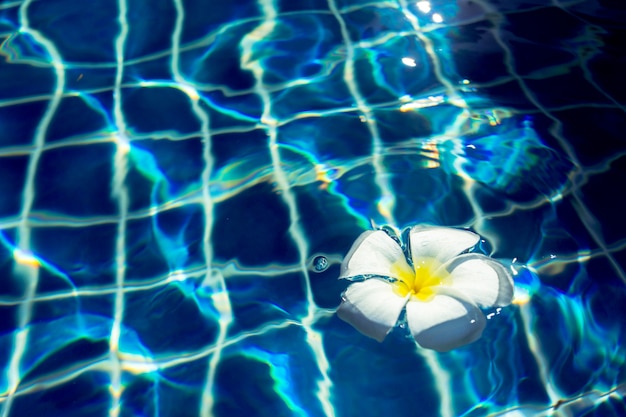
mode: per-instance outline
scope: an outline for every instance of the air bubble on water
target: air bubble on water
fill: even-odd
[[[313,264],[313,270],[316,272],[321,272],[325,271],[328,267],[329,263],[328,259],[324,256],[318,256],[313,259],[312,266]]]

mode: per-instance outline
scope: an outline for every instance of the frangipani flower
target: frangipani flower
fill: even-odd
[[[417,343],[423,347],[440,351],[447,351],[472,342],[480,338],[486,324],[486,319],[480,308],[505,306],[511,303],[513,295],[513,280],[508,270],[498,262],[482,254],[466,252],[477,244],[481,238],[471,231],[442,227],[415,226],[410,229],[404,247],[383,230],[366,231],[356,240],[342,264],[340,278],[350,279],[361,278],[365,280],[351,284],[342,296],[343,301],[337,310],[338,316],[364,334],[381,342],[397,323],[402,310],[406,308],[406,319],[410,331]]]

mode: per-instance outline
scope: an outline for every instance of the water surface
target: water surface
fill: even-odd
[[[626,51],[620,42],[626,11],[602,1],[383,1],[203,1],[199,0],[0,1],[0,403],[1,416],[539,416],[626,416],[624,351],[626,201],[621,197],[626,167],[624,72]],[[399,326],[381,343],[368,339],[333,314],[348,283],[337,280],[340,262],[360,232],[386,225],[400,229],[422,223],[469,228],[483,236],[482,249],[515,270],[516,294],[513,306],[491,311],[482,339],[446,354],[418,348]]]

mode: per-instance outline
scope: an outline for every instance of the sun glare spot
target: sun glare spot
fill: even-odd
[[[428,1],[420,1],[416,3],[417,8],[423,13],[426,14],[430,12],[431,10],[431,3]]]
[[[13,252],[14,260],[19,264],[34,267],[40,267],[41,263],[32,253],[24,251],[20,249],[15,249]]]
[[[415,59],[409,57],[405,57],[403,58],[402,59],[402,63],[406,65],[406,66],[415,67],[417,66]]]

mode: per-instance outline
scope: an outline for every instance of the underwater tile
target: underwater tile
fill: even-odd
[[[529,98],[524,90],[516,80],[510,81],[506,79],[502,79],[496,83],[480,87],[481,94],[488,97],[500,107],[512,107],[521,113],[536,112],[536,106]]]
[[[508,202],[507,200],[503,199],[501,193],[485,186],[478,186],[473,190],[472,197],[473,201],[480,209],[484,214],[488,215],[500,212],[506,209]]]
[[[279,0],[275,3],[277,4],[277,8],[281,14],[284,13],[303,12],[314,11],[327,10],[328,6],[328,2],[323,0],[304,0],[296,2],[289,0]]]
[[[298,119],[293,120],[279,127],[278,134],[278,142],[295,151],[299,151],[304,156],[310,155],[309,159],[320,162],[340,165],[351,159],[358,160],[371,154],[372,141],[370,131],[357,112],[345,112]],[[307,167],[308,172],[313,167]]]
[[[199,132],[201,121],[193,112],[191,98],[182,91],[172,87],[166,86],[160,87],[153,86],[140,88],[123,90],[123,110],[128,127],[138,134],[145,133],[167,133],[175,135],[193,134]]]
[[[372,221],[383,221],[384,217],[379,210],[378,203],[381,198],[381,191],[376,183],[376,179],[375,175],[376,170],[367,157],[363,162],[363,160],[357,165],[347,168],[343,174],[336,181],[336,192],[345,196],[347,205],[358,217],[363,217]]]
[[[394,175],[391,183],[395,192],[395,200],[403,202],[395,207],[393,213],[399,224],[404,225],[418,222],[445,225],[467,224],[473,217],[471,202],[468,197],[461,189],[462,179],[449,175],[439,167],[429,167],[432,161],[419,156],[407,155],[399,155],[390,157],[386,157],[384,162],[388,172],[395,173],[403,172],[403,175]]]
[[[31,323],[50,323],[50,329],[59,328],[48,332],[54,337],[55,331],[59,334],[61,327],[66,326],[66,330],[73,329],[76,333],[73,338],[78,339],[84,337],[90,339],[96,339],[108,337],[112,319],[114,315],[115,295],[115,289],[113,285],[96,286],[94,285],[89,287],[75,288],[76,292],[67,290],[63,291],[52,292],[37,291],[38,300],[33,305],[31,312],[32,316]],[[43,281],[49,277],[42,273],[39,277],[40,288]],[[45,330],[42,334],[47,334]],[[53,324],[56,322],[61,324]]]
[[[557,390],[567,398],[586,391],[590,385],[596,385],[607,377],[611,378],[615,373],[611,368],[611,356],[610,352],[614,352],[617,346],[614,333],[608,332],[596,324],[584,305],[579,304],[572,290],[567,293],[558,292],[550,288],[545,287],[533,297],[529,307],[534,317],[550,317],[552,320],[534,320],[532,324],[533,335],[542,353],[542,361],[550,365],[546,370],[551,376],[551,380]],[[568,311],[574,316],[566,317],[558,312]]]
[[[515,34],[515,37],[523,39],[528,43],[534,43],[538,45],[548,45],[557,48],[566,45],[569,39],[575,39],[580,33],[585,24],[565,9],[561,7],[544,4],[549,7],[536,8],[524,10],[524,5],[521,4],[518,12],[506,14],[506,22],[505,29]],[[541,31],[536,29],[540,27]]]
[[[152,281],[161,278],[166,277],[168,273],[176,268],[170,266],[167,258],[176,259],[175,253],[164,253],[163,250],[171,250],[170,247],[162,248],[157,237],[161,239],[164,245],[169,246],[173,243],[172,238],[162,233],[158,226],[157,220],[155,216],[151,216],[128,221],[126,227],[125,245],[126,261],[126,272],[125,279],[132,282],[148,280]],[[176,250],[184,256],[186,249],[183,242],[179,242],[183,245]],[[174,241],[182,239],[180,235],[173,237]]]
[[[369,105],[373,106],[399,102],[399,98],[432,94],[435,90],[441,88],[440,84],[432,71],[431,60],[426,54],[424,47],[417,38],[405,37],[399,37],[378,47],[359,48],[355,50],[354,77],[360,93]]]
[[[29,348],[21,354],[21,368],[25,377],[35,380],[55,379],[59,372],[71,373],[79,369],[71,360],[72,357],[80,358],[83,366],[100,361],[106,358],[109,347],[108,339],[111,330],[112,320],[106,317],[88,314],[71,313],[63,316],[44,318],[40,316],[28,324],[30,341]]]
[[[490,0],[492,4],[497,7],[497,10],[500,10],[508,15],[510,11],[511,12],[516,12],[522,10],[529,9],[529,11],[536,11],[541,10],[552,6],[547,6],[546,3],[540,0],[519,0],[513,3],[512,3],[507,0]]]
[[[243,22],[253,20],[256,26],[262,19],[262,13],[261,8],[256,2],[222,2],[218,4],[211,4],[210,13],[207,13],[207,7],[206,3],[188,0],[182,0],[181,3],[184,9],[185,17],[185,22],[181,36],[182,43],[186,43],[196,41],[206,36],[210,33],[214,33],[223,29],[226,24],[239,25]]]
[[[131,166],[126,176],[125,181],[128,191],[128,209],[130,213],[143,212],[147,211],[155,202],[155,195],[159,197],[163,191],[163,185],[157,188],[158,192],[155,193],[155,185],[153,179],[135,166]],[[158,203],[161,199],[156,200]]]
[[[0,305],[0,335],[10,334],[17,326],[18,322],[17,320],[18,314],[18,307],[17,303],[14,305]],[[9,341],[7,340],[3,341],[0,341],[0,346]],[[4,348],[0,347],[0,351],[4,350]],[[6,361],[1,363],[7,363]]]
[[[204,146],[200,137],[171,140],[167,139],[160,139],[136,140],[132,142],[129,155],[129,167],[125,182],[128,189],[129,211],[140,216],[146,215],[146,210],[153,209],[165,204],[188,197],[199,190],[202,185],[202,174],[205,168],[204,153]],[[179,163],[184,159],[184,164]]]
[[[90,318],[99,317],[106,323],[108,317],[114,317],[114,289],[113,285],[85,288],[66,288],[62,291],[53,292],[41,290],[45,281],[50,278],[42,271],[38,277],[37,302],[33,303],[31,323],[46,323],[63,320],[68,317],[75,317],[77,323],[84,319],[84,323],[90,323]],[[74,327],[86,337],[91,338],[96,337],[90,331],[88,326],[79,331],[78,323]],[[102,325],[102,322],[94,322],[98,325]],[[105,332],[108,332],[108,326],[106,326]],[[79,334],[77,338],[83,337]]]
[[[152,373],[144,374],[139,376],[128,373],[123,375],[125,388],[121,397],[122,409],[120,415],[124,417],[132,417],[140,415],[152,416],[191,417],[200,415],[203,389],[207,373],[205,361],[196,361],[191,363],[173,367],[169,367]]]
[[[46,143],[51,143],[61,140],[65,140],[80,139],[81,136],[86,136],[100,132],[106,131],[109,126],[107,119],[107,111],[99,101],[88,95],[72,96],[63,98],[55,112],[48,128],[48,133],[46,136]]]
[[[626,73],[626,62],[622,59],[608,59],[605,57],[599,57],[589,62],[589,71],[594,74],[602,74],[602,78],[594,76],[593,81],[609,95],[614,100],[622,105],[626,102],[626,90],[621,86],[623,74]]]
[[[271,417],[279,415],[291,415],[289,408],[275,391],[274,386],[275,382],[270,375],[272,369],[266,364],[252,359],[240,358],[229,358],[221,361],[217,373],[216,378],[218,397],[213,412],[216,417],[227,417],[264,416]],[[239,375],[248,375],[250,378],[241,379]]]
[[[361,233],[363,229],[371,227],[367,218],[360,216],[351,211],[344,195],[335,191],[335,184],[331,181],[306,184],[294,190],[301,221],[301,225],[305,234],[308,248],[311,253],[322,252],[340,254],[346,254],[356,235]]]
[[[497,236],[497,239],[491,239],[493,250],[492,257],[510,259],[517,258],[517,262],[526,263],[534,254],[535,250],[535,246],[541,238],[541,226],[543,221],[543,217],[552,209],[548,204],[524,211],[518,210],[505,217],[488,217],[482,222],[481,229],[481,233],[487,236]]]
[[[124,389],[121,395],[120,401],[121,405],[120,416],[127,417],[142,415],[149,416],[154,416],[159,415],[158,411],[160,407],[158,403],[155,404],[155,399],[159,399],[159,387],[162,391],[165,384],[160,383],[160,377],[156,372],[154,376],[150,374],[144,375],[133,375],[127,374],[123,375],[124,381]],[[187,408],[192,409],[195,407],[180,407],[184,412]],[[196,401],[186,403],[189,405],[196,404]],[[161,415],[168,415],[164,413]]]
[[[578,199],[574,196],[567,196],[563,201],[556,205],[553,218],[557,219],[558,223],[566,230],[568,235],[578,244],[580,250],[597,250],[598,246],[593,237],[593,234],[598,231],[588,227],[588,223],[579,214],[581,206]],[[544,221],[550,225],[552,217]]]
[[[221,170],[235,169],[236,165],[245,165],[254,166],[258,169],[271,164],[271,158],[269,148],[269,139],[265,130],[260,128],[250,130],[245,130],[238,132],[219,133],[212,136],[211,150],[214,161],[214,177],[220,178],[216,174]],[[220,186],[219,182],[216,186]]]
[[[305,339],[305,333],[301,328],[294,326],[281,329],[274,329],[260,335],[254,335],[223,352],[223,358],[217,369],[214,390],[216,400],[213,411],[215,416],[267,416],[284,415],[321,417],[327,415],[322,409],[317,382],[321,376],[316,364],[316,359]],[[248,375],[242,380],[239,375]]]
[[[38,126],[49,105],[48,100],[37,100],[35,101],[0,107],[0,117],[3,134],[3,147],[16,146],[29,146],[33,144]]]
[[[316,115],[320,113],[336,113],[342,108],[349,110],[355,105],[354,99],[351,95],[343,77],[343,64],[339,64],[337,68],[326,77],[322,78],[315,78],[303,85],[296,85],[274,93],[271,95],[273,116],[279,120],[284,120],[288,118],[297,117],[300,113],[307,114]]]
[[[170,271],[177,271],[192,267],[200,267],[206,263],[204,256],[204,247],[205,211],[204,206],[198,205],[188,205],[159,212],[150,217],[150,227],[151,239],[158,248]],[[132,263],[129,259],[129,278],[131,275],[131,265],[138,268],[142,261],[134,259]],[[140,222],[145,226],[145,222]]]
[[[150,204],[154,206],[180,197],[195,189],[199,188],[202,182],[202,175],[206,162],[204,158],[204,146],[201,138],[197,137],[173,140],[169,139],[154,140],[150,139],[133,141],[130,153],[130,171],[142,177],[151,184],[147,185],[136,176],[132,177],[138,181],[129,187],[129,192],[132,200],[144,200],[131,195],[136,192],[142,194],[149,194]],[[132,204],[133,209],[139,208],[136,204]],[[181,164],[182,159],[185,163]]]
[[[626,59],[624,59],[623,50],[621,40],[626,33],[625,29],[607,24],[602,27],[592,26],[588,31],[588,43],[592,43],[593,48],[590,52],[588,49],[583,50],[585,53],[584,57],[588,59],[585,65],[594,82],[606,91],[614,100],[623,105],[626,103],[626,89],[622,84],[623,75],[626,71]]]
[[[451,53],[450,57],[453,61],[459,78],[468,80],[473,84],[497,84],[499,79],[503,78],[503,74],[507,74],[505,49],[495,41],[491,22],[483,20],[475,23],[463,25],[455,28],[448,29],[445,34],[448,41],[448,47]]]
[[[381,109],[372,111],[381,140],[386,145],[391,146],[395,144],[401,145],[404,143],[410,150],[410,145],[415,145],[416,149],[415,155],[418,153],[421,138],[424,144],[433,134],[433,123],[425,112],[413,111],[399,111],[396,109]]]
[[[216,314],[209,297],[205,297],[198,290],[194,283],[187,281],[165,285],[159,288],[144,289],[126,294],[124,300],[123,334],[120,340],[120,349],[126,353],[133,354],[156,356],[175,354],[180,355],[184,352],[195,352],[209,347],[216,341],[218,334],[218,326]]]
[[[611,298],[614,297],[621,299],[625,281],[621,276],[617,269],[624,275],[624,265],[623,261],[626,257],[625,251],[623,250],[614,250],[611,254],[612,260],[606,255],[599,253],[596,249],[597,254],[582,265],[583,270],[586,274],[587,280],[592,286],[614,293],[610,298],[607,294],[607,304],[605,308],[611,305],[618,307],[616,311],[621,311],[621,305],[617,305]],[[616,315],[612,318],[614,321],[613,325],[620,323],[620,327],[626,323],[615,321],[615,317],[622,317]],[[626,305],[626,298],[623,299],[623,304]],[[609,323],[605,322],[608,327]]]
[[[576,105],[583,105],[587,106],[596,105],[612,105],[611,100],[594,87],[587,79],[583,71],[578,67],[573,67],[565,74],[554,76],[544,79],[526,78],[525,83],[534,92],[541,105],[548,107],[564,107]],[[542,91],[550,91],[550,94],[541,94]]]
[[[429,364],[415,352],[415,343],[407,343],[405,338],[394,333],[390,334],[382,344],[342,325],[337,317],[333,317],[326,323],[321,325],[325,335],[324,342],[324,350],[330,365],[329,375],[333,385],[332,393],[336,412],[339,416],[351,417],[377,415],[413,416],[416,410],[412,407],[406,407],[406,403],[420,403],[420,412],[429,415],[439,415],[440,396],[436,390]]]
[[[295,244],[289,235],[289,230],[291,223],[288,213],[288,209],[281,197],[275,190],[272,185],[263,183],[247,189],[227,200],[216,204],[214,212],[214,224],[212,234],[213,251],[215,259],[219,261],[236,261],[240,264],[247,267],[256,266],[264,266],[272,263],[289,264],[297,261],[297,250]]]
[[[67,91],[75,91],[84,92],[96,98],[108,93],[112,97],[111,85],[115,83],[117,69],[113,66],[109,66],[95,67],[88,64],[83,65],[77,64],[65,68],[65,87]],[[110,111],[112,107],[104,104],[102,107]]]
[[[87,338],[80,338],[49,352],[30,368],[25,364],[24,374],[21,381],[24,385],[38,380],[48,378],[56,374],[61,373],[69,369],[90,364],[106,357],[109,351],[109,344],[107,340],[90,340]]]
[[[607,184],[624,183],[626,180],[626,154],[614,160],[610,166],[610,170],[591,176],[586,183],[581,188],[581,197],[583,203],[589,210],[592,217],[588,219],[590,223],[599,228],[595,231],[600,233],[600,235],[606,244],[613,244],[623,239],[626,234],[626,225],[623,220],[623,216],[626,211],[626,201],[621,198],[615,198],[614,189],[607,188]]]
[[[608,347],[622,346],[626,341],[626,335],[624,331],[626,320],[616,320],[616,317],[626,318],[626,289],[623,282],[615,276],[615,270],[605,257],[598,257],[593,259],[586,265],[586,269],[593,281],[586,291],[586,303],[584,307],[592,318],[594,327],[599,328],[604,332],[604,344]],[[626,251],[623,250],[615,255],[619,263],[626,258]]]
[[[339,265],[343,255],[347,253],[355,238],[365,229],[371,227],[367,218],[360,216],[351,210],[344,196],[334,191],[335,185],[331,182],[326,189],[327,182],[311,184],[296,188],[296,198],[302,227],[310,255],[307,261],[308,271],[308,277],[314,302],[320,308],[336,308],[340,301],[339,295],[344,291],[346,286],[345,282],[337,279],[339,275]],[[329,265],[320,269],[316,269],[315,260],[319,257],[323,257]]]
[[[13,354],[12,351],[12,347],[13,341],[11,335],[6,335],[0,336],[0,358],[3,362],[1,363],[10,363]],[[5,392],[9,387],[10,381],[5,377],[0,380],[0,386]]]
[[[223,87],[232,91],[246,91],[254,88],[255,82],[252,72],[241,67],[240,44],[245,36],[257,26],[259,22],[250,22],[226,27],[215,33],[206,44],[181,52],[179,68],[181,75],[187,80],[192,83],[201,85],[206,84],[213,86]],[[195,36],[203,36],[208,33],[209,24],[206,20],[206,13],[202,12],[197,16],[203,16],[202,23],[199,28],[194,28],[192,22],[187,23],[185,31],[201,30],[202,33]],[[188,9],[186,13],[192,13]]]
[[[88,3],[77,3],[70,0],[61,0],[55,3],[37,2],[28,5],[28,10],[23,12],[27,14],[30,27],[42,33],[56,48],[65,61],[97,63],[109,62],[113,63],[116,61],[114,43],[119,31],[118,19],[119,11],[117,7],[112,7],[107,0],[95,0]]]
[[[22,209],[22,198],[29,158],[28,156],[0,156],[0,195],[5,196],[13,196],[13,198],[4,198],[0,199],[0,219],[11,217],[18,217]]]
[[[218,90],[214,90],[203,94],[205,101],[202,102],[202,109],[208,113],[210,128],[214,131],[218,132],[221,130],[229,131],[248,130],[258,127],[260,123],[261,116],[263,112],[263,105],[260,97],[256,94],[227,94]]]
[[[80,305],[81,300],[77,297],[71,295],[71,292],[66,290],[65,293],[58,293],[58,297],[52,301],[41,301],[34,303],[31,312],[32,316],[31,321],[35,323],[40,322],[49,322],[79,313]]]
[[[83,218],[116,214],[117,208],[111,197],[111,179],[113,171],[113,154],[115,149],[112,144],[84,144],[50,149],[43,152],[39,161],[35,182],[33,211],[50,212],[65,216],[74,216]]]
[[[580,252],[582,242],[575,240],[573,236],[567,234],[562,227],[557,217],[554,221],[545,220],[542,226],[542,237],[536,248],[533,258],[534,268],[540,276],[542,283],[566,293],[586,274],[583,264],[576,260],[576,254]]]
[[[0,23],[0,34],[5,35],[14,32],[17,26],[19,26],[20,14],[20,4],[16,3],[9,4],[3,5],[3,19]]]
[[[226,277],[226,285],[234,318],[234,322],[229,329],[229,335],[235,336],[257,329],[269,324],[276,324],[288,319],[294,320],[305,313],[306,305],[306,296],[304,290],[305,282],[300,273],[289,273],[277,271],[275,275],[269,274],[259,275],[243,271],[235,275]],[[265,270],[271,273],[273,265],[269,265]]]
[[[368,39],[393,35],[397,35],[398,32],[414,30],[403,12],[395,6],[391,7],[385,7],[385,3],[379,3],[368,5],[367,4],[341,14],[352,43]]]
[[[117,224],[104,224],[79,227],[39,227],[32,230],[31,250],[36,257],[40,258],[53,269],[60,272],[54,276],[68,290],[70,286],[81,287],[92,287],[112,285],[115,281],[115,248],[117,236]],[[54,286],[55,291],[60,286]]]
[[[530,44],[524,41],[509,40],[508,46],[515,59],[515,70],[521,77],[533,79],[547,79],[567,73],[579,64],[576,51],[571,51],[565,48],[554,46],[547,44]],[[540,88],[534,91],[542,91]]]
[[[28,394],[16,396],[12,406],[10,416],[14,417],[30,415],[48,415],[52,413],[69,417],[82,417],[86,415],[97,416],[107,416],[110,408],[110,394],[109,390],[110,374],[99,371],[88,371],[66,381],[56,381],[45,390],[34,390]]]
[[[175,25],[176,11],[173,3],[168,1],[162,0],[140,1],[131,1],[127,3],[126,18],[131,24],[128,25],[128,31],[124,51],[124,58],[128,60],[140,59],[153,54],[162,53],[171,48],[172,33]]]
[[[171,390],[169,394],[164,394],[162,401],[165,402],[167,397],[173,397],[174,395],[185,396],[186,390],[190,396],[194,397],[201,394],[204,388],[204,384],[206,380],[209,364],[206,356],[195,360],[186,360],[174,365],[170,364],[160,369],[158,377],[163,378],[168,381],[176,382],[180,388]],[[175,353],[170,359],[178,359]],[[175,407],[180,403],[172,402]],[[207,358],[210,360],[210,356]]]
[[[341,58],[337,50],[342,41],[340,26],[336,18],[326,13],[312,12],[284,15],[276,20],[274,29],[261,39],[256,39],[248,46],[250,55],[248,65],[253,64],[260,66],[263,70],[262,83],[270,88],[274,86],[279,88],[290,82],[302,82],[306,80],[318,79],[328,75],[328,71],[336,65]]]
[[[518,122],[503,122],[487,129],[481,134],[468,135],[463,140],[464,149],[459,157],[461,161],[459,171],[452,166],[455,162],[454,151],[442,158],[446,169],[462,176],[467,175],[482,185],[494,189],[510,202],[527,203],[545,198],[552,199],[560,195],[571,185],[570,179],[575,167],[564,152],[560,152],[560,144],[550,133],[553,124],[549,119],[539,116],[531,120]],[[542,139],[552,143],[556,149],[546,145]]]
[[[337,7],[340,11],[344,11],[341,9],[349,9],[356,8],[356,9],[368,6],[369,5],[373,5],[377,4],[382,5],[389,5],[390,7],[397,6],[397,4],[392,2],[386,1],[378,1],[364,2],[361,0],[336,0],[335,2]]]
[[[436,23],[440,20],[443,25],[453,28],[457,27],[467,22],[474,22],[483,19],[492,19],[496,20],[490,12],[494,11],[490,8],[490,4],[474,2],[475,1],[462,1],[452,2],[436,0],[429,2],[430,10],[417,3],[410,4],[409,7],[411,11],[421,17],[420,22]]]
[[[223,201],[260,183],[271,180],[271,157],[268,147],[268,138],[264,130],[256,129],[256,130],[233,133],[227,133],[215,135],[211,148],[214,156],[214,168],[210,178],[210,193],[215,202]]]
[[[19,49],[18,45],[12,45],[17,41],[13,40],[6,43],[3,49],[11,50],[16,56],[11,59],[19,62],[12,62],[10,66],[5,62],[0,63],[0,91],[2,92],[0,98],[0,103],[4,104],[8,104],[14,101],[13,105],[6,107],[4,106],[0,107],[0,116],[3,124],[3,130],[7,128],[4,127],[10,121],[14,122],[19,121],[27,127],[28,115],[33,120],[37,120],[41,117],[35,117],[40,111],[36,109],[43,105],[43,98],[53,93],[56,80],[52,69],[19,63],[20,60],[26,58],[19,55],[22,53]],[[26,119],[7,117],[15,112],[19,112],[22,109],[26,109],[21,117]],[[22,99],[32,97],[34,101],[25,103],[21,103]],[[38,82],[31,82],[34,78]],[[29,114],[32,111],[37,114]]]
[[[516,363],[517,366],[523,376],[517,380],[514,389],[517,402],[521,404],[541,404],[545,406],[550,405],[550,400],[548,394],[546,393],[545,386],[541,378],[540,370],[537,367],[542,365],[537,363],[531,352],[526,350],[522,355],[518,356]]]
[[[18,299],[23,296],[25,288],[25,284],[22,278],[13,274],[17,263],[15,259],[15,254],[17,229],[10,228],[0,229],[0,276],[6,277],[0,280],[0,293],[8,301],[12,298]]]
[[[342,300],[337,295],[344,292],[347,287],[346,282],[342,282],[336,279],[339,275],[340,271],[339,265],[334,265],[318,273],[310,271],[308,275],[313,298],[315,303],[319,308],[336,309]]]
[[[173,72],[175,71],[172,64],[172,59],[171,54],[160,54],[150,55],[146,57],[127,61],[125,65],[123,76],[123,83],[126,88],[176,88],[176,83]]]
[[[609,161],[617,156],[626,154],[626,142],[623,137],[623,133],[626,129],[626,121],[623,116],[623,111],[617,107],[592,108],[583,106],[553,112],[554,116],[563,121],[562,126],[562,136],[567,139],[579,162],[585,167],[591,167],[595,165],[605,166]],[[600,138],[602,140],[589,140],[590,136]]]
[[[492,409],[501,409],[512,405],[519,381],[537,371],[521,366],[521,357],[530,355],[528,347],[520,342],[516,337],[519,332],[517,316],[520,312],[514,307],[489,313],[490,324],[486,328],[481,338],[475,344],[465,351],[455,351],[454,356],[441,361],[452,378],[452,388],[455,392],[459,392],[458,399],[454,401],[457,413],[461,414],[460,410],[467,411],[467,415],[474,416],[485,415],[486,411]],[[497,391],[492,388],[498,386]]]
[[[626,414],[626,404],[623,398],[619,398],[616,396],[608,396],[605,400],[594,405],[594,407],[586,413],[581,415],[581,417],[618,417]]]

